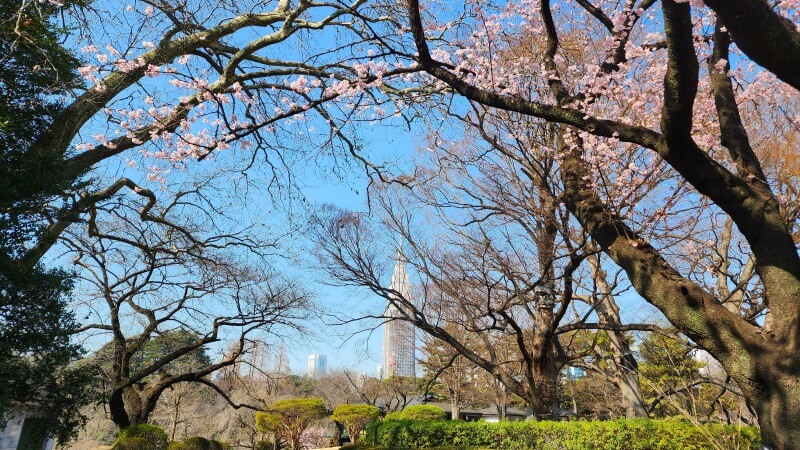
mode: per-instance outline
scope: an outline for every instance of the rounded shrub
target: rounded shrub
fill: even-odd
[[[344,425],[353,443],[357,442],[358,438],[366,425],[379,417],[379,412],[378,408],[372,405],[362,404],[344,404],[336,407],[333,412],[331,419]]]
[[[214,440],[210,440],[210,450],[230,450],[230,445],[226,443],[220,441]]]
[[[113,446],[111,450],[150,450],[149,442],[142,438],[134,437],[129,438],[122,438],[117,440]]]
[[[172,441],[167,445],[167,450],[188,450],[188,448],[183,442],[177,441]]]
[[[434,405],[421,404],[419,405],[415,405],[409,406],[399,412],[387,417],[387,419],[402,420],[435,421],[446,419],[446,414],[444,410]]]
[[[185,439],[183,443],[186,447],[186,450],[212,450],[211,443],[207,438],[196,436]]]
[[[302,448],[302,442],[303,434],[314,422],[327,416],[328,411],[323,400],[318,398],[308,397],[310,398],[294,398],[278,401],[266,410],[257,412],[255,418],[255,425],[257,430],[263,433],[273,433],[279,436],[287,442],[289,448],[296,450]]]
[[[119,443],[136,438],[145,441],[145,446],[140,450],[166,450],[169,440],[165,431],[157,426],[149,424],[138,424],[124,429],[119,432],[117,440],[113,448],[117,450],[117,443]]]

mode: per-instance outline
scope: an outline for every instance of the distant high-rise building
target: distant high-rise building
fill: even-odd
[[[388,378],[394,376],[415,377],[415,327],[411,322],[402,319],[403,315],[400,309],[392,302],[388,302],[385,312],[383,354],[383,377]],[[397,257],[397,261],[391,283],[390,289],[396,292],[406,301],[410,301],[410,285],[406,267],[406,260],[399,250]]]
[[[326,374],[327,370],[327,359],[326,355],[310,354],[308,360],[308,369],[307,373],[309,377],[317,378],[317,379],[322,377]]]

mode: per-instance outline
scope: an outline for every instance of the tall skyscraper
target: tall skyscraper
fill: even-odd
[[[326,355],[311,354],[308,359],[308,363],[307,376],[318,379],[322,377],[326,374],[327,370],[327,359]]]
[[[383,375],[387,378],[394,376],[415,377],[415,328],[412,323],[401,319],[394,319],[404,317],[400,309],[389,301],[384,314],[386,318],[384,325],[383,362]],[[398,293],[405,299],[410,301],[410,285],[406,267],[406,260],[399,250],[390,288]]]

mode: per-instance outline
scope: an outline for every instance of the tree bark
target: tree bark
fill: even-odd
[[[646,418],[648,417],[646,404],[642,392],[637,369],[625,369],[618,375],[617,379],[622,398],[626,408],[626,417],[630,419],[639,418]],[[635,361],[629,353],[630,358],[633,362],[635,367]]]
[[[460,409],[459,405],[455,402],[451,402],[451,420],[460,420]]]
[[[111,419],[120,430],[128,427],[132,424],[125,407],[125,403],[123,391],[122,389],[115,389],[109,397],[108,402]]]
[[[550,357],[545,360],[537,362],[534,377],[536,391],[539,401],[534,406],[534,412],[537,417],[543,419],[559,420],[561,417],[561,409],[558,402],[558,380],[562,365],[554,362]]]
[[[459,398],[458,391],[460,389],[459,380],[456,380],[456,385],[451,391],[451,420],[460,420],[460,406],[459,406],[461,399]]]
[[[336,421],[334,421],[335,429],[335,431],[332,439],[331,446],[339,446],[344,429],[344,424],[340,422]]]
[[[770,3],[762,0],[705,0],[706,5],[713,9],[723,22],[741,50],[754,61],[774,73],[777,77],[799,90],[800,90],[800,35],[794,23],[776,13]]]
[[[747,397],[758,415],[762,441],[762,448],[772,450],[796,450],[800,444],[800,380],[796,375],[799,371],[796,361],[793,370],[780,370],[784,362],[770,358],[756,362],[763,370],[760,375],[764,388],[760,392],[750,393]]]

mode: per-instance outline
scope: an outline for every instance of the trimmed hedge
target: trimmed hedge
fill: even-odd
[[[132,437],[128,438],[118,439],[113,446],[111,450],[150,450],[150,445],[147,440],[137,437]]]
[[[188,450],[211,450],[211,441],[203,437],[195,436],[196,437],[191,437],[184,440],[183,443]]]
[[[425,404],[407,406],[407,407],[403,410],[387,414],[385,420],[403,420],[426,421],[431,421],[446,420],[446,414],[444,410],[438,406]]]
[[[113,449],[126,450],[138,449],[143,450],[166,450],[168,443],[168,437],[165,431],[158,426],[147,424],[138,424],[121,430],[115,443]],[[138,441],[140,440],[144,441],[144,443]]]
[[[215,440],[210,440],[210,449],[213,450],[231,450],[230,445],[224,442],[219,441]]]
[[[183,442],[177,441],[172,441],[167,445],[167,450],[189,450],[189,449]]]
[[[760,441],[759,432],[755,427],[738,427],[713,424],[698,427],[688,422],[676,421],[637,419],[633,420],[557,422],[548,421],[501,422],[497,423],[453,421],[424,421],[394,420],[373,422],[367,428],[366,442],[395,449],[427,449],[439,447],[483,447],[510,450],[620,450],[702,450],[718,448],[747,450],[758,450]],[[717,448],[711,443],[716,442]]]
[[[342,450],[394,450],[394,447],[390,447],[380,446],[369,444],[348,444],[339,448]],[[480,447],[449,446],[445,447],[439,447],[430,450],[499,450],[486,447]]]

